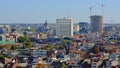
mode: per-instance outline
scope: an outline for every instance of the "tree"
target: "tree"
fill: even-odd
[[[4,55],[0,55],[0,62],[4,64],[5,64],[5,56]]]
[[[51,45],[47,45],[43,47],[43,49],[50,50],[51,50],[55,47]]]
[[[23,44],[23,48],[28,48],[32,46],[32,43],[30,42],[26,42]]]
[[[11,45],[9,44],[7,44],[3,46],[4,51],[5,50],[9,50],[11,47]]]
[[[0,45],[0,49],[4,48],[3,47],[3,45]]]
[[[23,48],[28,48],[32,46],[32,42],[30,40],[28,36],[21,36],[18,38],[18,42],[23,44]]]
[[[71,40],[68,40],[62,39],[62,43],[64,43],[69,42],[70,44]]]
[[[24,38],[25,42],[31,42],[28,36],[25,36]]]
[[[24,43],[25,41],[24,37],[23,36],[19,36],[21,37],[17,38],[17,41],[20,43]]]
[[[28,36],[21,36],[17,39],[19,43],[31,42],[30,41],[30,40]]]
[[[18,46],[16,45],[12,45],[11,48],[11,50],[17,50],[18,48]]]
[[[63,61],[60,66],[62,68],[68,68],[68,67]]]
[[[95,54],[98,54],[99,52],[99,47],[96,46],[92,48],[92,52]]]
[[[66,43],[70,43],[71,41],[72,40],[68,40],[62,39],[62,46],[66,46]]]

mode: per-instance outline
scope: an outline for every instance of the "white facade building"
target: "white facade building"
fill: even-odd
[[[73,36],[73,19],[69,18],[64,18],[62,19],[56,19],[56,24],[57,22],[56,29],[56,35],[59,37],[69,36]]]
[[[73,28],[74,33],[75,32],[79,32],[79,25],[74,25]]]

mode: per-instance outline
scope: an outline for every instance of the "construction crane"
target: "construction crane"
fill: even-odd
[[[91,15],[92,7],[88,8],[90,9],[90,17]]]

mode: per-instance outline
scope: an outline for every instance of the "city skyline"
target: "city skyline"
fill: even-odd
[[[56,23],[56,19],[59,18],[68,17],[73,18],[74,22],[74,23],[78,23],[82,21],[84,21],[90,23],[90,17],[89,19],[90,13],[90,9],[88,8],[92,7],[91,14],[94,15],[101,15],[102,13],[102,6],[100,5],[104,4],[103,12],[104,16],[104,23],[120,23],[120,17],[119,10],[120,12],[119,5],[120,1],[119,0],[115,1],[111,0],[112,1],[108,0],[77,0],[76,1],[70,0],[58,0],[60,1],[54,0],[35,0],[37,1],[29,0],[12,0],[8,1],[2,0],[0,2],[0,23],[43,23],[47,18],[48,23]]]

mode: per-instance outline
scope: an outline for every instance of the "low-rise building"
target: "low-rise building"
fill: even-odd
[[[36,49],[38,50],[33,50],[31,51],[31,55],[34,57],[47,57],[47,50],[42,50]]]

